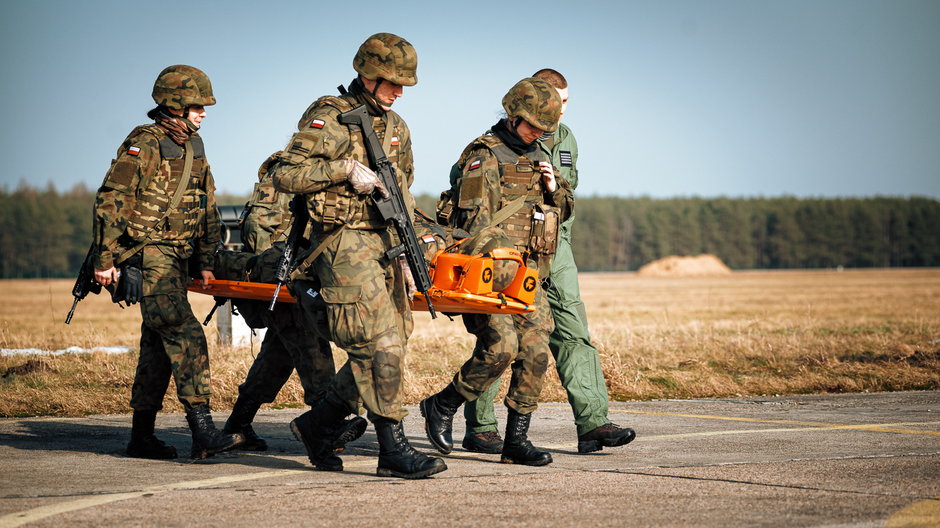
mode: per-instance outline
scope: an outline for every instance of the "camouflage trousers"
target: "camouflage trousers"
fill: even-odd
[[[172,375],[176,385],[178,399],[187,409],[207,403],[211,394],[208,349],[203,328],[192,312],[184,285],[188,279],[187,261],[178,255],[179,248],[149,245],[143,249],[143,297],[140,304],[142,317],[140,351],[132,392],[131,407],[137,411],[160,410]]]
[[[512,373],[510,385],[504,404],[520,414],[529,414],[536,409],[551,354],[548,344],[548,338],[554,327],[550,309],[543,290],[539,289],[535,302],[536,310],[530,313],[510,315],[490,314],[466,314],[462,316],[466,329],[477,338],[473,354],[461,367],[452,382],[457,391],[469,401],[475,401],[509,367]]]
[[[334,376],[335,368],[329,341],[318,336],[312,328],[305,327],[298,305],[279,303],[267,318],[267,330],[260,349],[244,381],[239,387],[239,396],[260,403],[272,403],[295,368],[304,392],[304,403],[312,405],[324,396]]]
[[[351,412],[357,412],[361,405],[372,414],[398,421],[408,415],[401,403],[402,368],[407,339],[414,327],[401,270],[397,263],[388,263],[383,253],[392,246],[390,233],[386,230],[362,230],[346,229],[336,238],[331,240],[311,268],[321,286],[319,294],[326,305],[326,331],[334,343],[346,351],[349,358],[336,374],[330,390],[346,403]]]

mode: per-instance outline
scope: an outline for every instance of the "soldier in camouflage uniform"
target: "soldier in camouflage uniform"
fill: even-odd
[[[273,402],[295,368],[304,391],[304,402],[312,407],[322,397],[334,376],[335,369],[330,342],[317,334],[314,328],[306,325],[298,304],[278,303],[271,312],[267,301],[249,301],[237,303],[239,310],[244,317],[258,320],[267,328],[260,350],[254,360],[244,381],[239,387],[239,395],[223,430],[226,433],[239,433],[246,439],[237,449],[264,452],[268,447],[266,441],[255,433],[251,424],[261,404]],[[276,191],[268,169],[279,152],[267,159],[258,170],[259,180],[246,207],[247,211],[242,220],[242,238],[245,252],[256,255],[256,259],[238,259],[253,262],[246,276],[232,279],[267,282],[275,276],[276,266],[293,223],[293,218],[289,206],[294,195]],[[354,440],[363,434],[367,425],[365,419],[357,416],[344,424],[343,443]],[[229,252],[219,252],[220,257]],[[236,259],[239,255],[227,255]]]
[[[585,453],[627,444],[635,438],[635,430],[612,423],[608,417],[608,395],[597,349],[591,344],[584,305],[580,298],[577,267],[571,249],[571,232],[575,214],[561,224],[557,250],[552,260],[550,283],[546,291],[555,324],[549,343],[560,380],[567,392],[569,402],[573,412],[578,436],[578,452]],[[500,380],[496,380],[478,399],[465,405],[464,412],[467,423],[466,433],[462,445],[468,450],[486,453],[499,453],[502,448],[502,441],[497,432],[497,424],[493,409],[493,401],[499,390]],[[578,183],[577,157],[579,152],[573,132],[562,122],[554,133],[543,135],[538,141],[539,146],[559,169],[561,177],[575,190]],[[532,76],[547,81],[558,91],[562,101],[562,117],[565,110],[569,93],[567,81],[562,74],[552,69],[541,69]]]
[[[312,236],[321,252],[315,258],[300,265],[290,288],[302,306],[315,308],[314,299],[321,296],[326,305],[328,331],[333,341],[347,352],[349,359],[337,373],[327,394],[311,410],[291,422],[292,430],[304,443],[312,464],[320,470],[342,471],[342,462],[332,451],[338,448],[339,426],[346,415],[357,410],[361,401],[374,425],[380,448],[377,475],[420,479],[447,469],[442,459],[429,457],[414,450],[407,441],[401,422],[407,413],[401,403],[401,378],[407,339],[413,327],[406,284],[407,267],[402,260],[388,261],[384,252],[393,246],[393,233],[382,219],[370,194],[387,192],[369,165],[362,132],[339,123],[337,115],[365,104],[372,118],[375,130],[395,170],[402,195],[409,209],[414,209],[414,199],[409,189],[414,177],[410,132],[402,118],[390,108],[405,86],[416,85],[417,56],[411,44],[396,35],[381,33],[369,37],[360,47],[352,63],[358,75],[341,97],[322,96],[305,111],[289,144],[271,169],[276,188],[283,192],[307,194]]]
[[[118,281],[123,268],[125,279],[142,272],[141,327],[140,355],[132,391],[133,425],[127,455],[144,458],[176,458],[176,450],[154,437],[154,423],[172,374],[193,435],[192,458],[203,458],[234,447],[241,437],[223,434],[214,427],[209,409],[210,388],[209,359],[205,335],[188,302],[186,287],[192,265],[205,281],[214,278],[212,256],[220,240],[220,224],[214,198],[214,183],[204,152],[203,143],[197,132],[207,105],[216,104],[209,79],[201,70],[184,64],[164,68],[154,84],[152,95],[158,106],[147,114],[155,123],[136,127],[122,144],[96,196],[94,211],[95,279],[105,287]]]
[[[527,78],[518,82],[501,100],[508,116],[492,127],[492,133],[477,138],[465,149],[457,163],[461,174],[448,200],[442,200],[438,212],[439,218],[474,235],[495,227],[502,230],[516,248],[526,254],[528,266],[540,270],[540,277],[545,280],[557,240],[558,223],[570,215],[573,199],[566,183],[555,177],[555,170],[534,141],[544,133],[557,130],[562,102],[556,90],[542,79]],[[449,453],[454,445],[451,434],[453,417],[461,404],[475,400],[507,367],[512,369],[511,385],[505,401],[509,414],[501,462],[538,466],[549,464],[552,460],[550,453],[535,448],[527,438],[531,414],[536,409],[544,375],[549,365],[548,335],[554,327],[544,291],[538,288],[535,312],[515,315],[497,314],[464,314],[464,326],[478,339],[473,354],[460,369],[449,386],[419,403],[429,440],[442,453]]]

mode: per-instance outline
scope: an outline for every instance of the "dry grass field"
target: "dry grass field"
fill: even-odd
[[[644,278],[632,273],[582,274],[581,285],[595,343],[599,349],[612,400],[694,398],[803,393],[940,389],[940,269],[831,271],[748,271],[717,278]],[[56,415],[65,416],[127,412],[137,353],[0,356],[0,416]],[[121,311],[104,296],[91,296],[81,303],[70,326],[62,324],[71,302],[71,280],[0,280],[0,348],[57,350],[69,347],[137,346],[140,316],[136,307]],[[416,325],[406,363],[404,397],[409,405],[442,388],[469,353],[472,344],[459,320],[431,319],[427,313],[415,313]],[[208,327],[215,409],[228,409],[259,345],[236,348],[218,346],[213,323]],[[301,407],[300,385],[294,376],[273,405],[277,407]],[[552,370],[543,393],[544,401],[563,401],[566,396]],[[212,298],[191,293],[194,310],[200,321],[212,306]],[[180,411],[171,385],[165,408]],[[345,359],[342,351],[336,351],[338,365]]]

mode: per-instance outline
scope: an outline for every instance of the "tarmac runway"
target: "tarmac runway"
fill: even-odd
[[[498,455],[469,454],[458,446],[463,434],[462,419],[455,419],[456,450],[445,458],[449,469],[429,479],[410,481],[375,476],[377,447],[372,427],[343,453],[344,472],[321,472],[311,468],[301,443],[293,439],[287,424],[300,410],[261,411],[255,429],[270,442],[271,449],[263,453],[230,452],[199,462],[134,460],[123,455],[130,429],[130,415],[53,418],[0,419],[0,526],[191,526],[204,527],[277,526],[435,527],[446,526],[512,527],[773,526],[859,527],[940,526],[940,391],[679,401],[611,402],[611,419],[636,429],[639,437],[631,445],[580,456],[571,414],[566,403],[542,403],[533,418],[529,438],[538,446],[551,450],[555,463],[541,468],[500,464]],[[188,455],[190,438],[182,414],[160,414],[157,423],[158,436]],[[418,409],[411,407],[405,426],[413,446],[431,453]],[[220,427],[227,415],[214,416]],[[501,424],[506,414],[497,406]]]

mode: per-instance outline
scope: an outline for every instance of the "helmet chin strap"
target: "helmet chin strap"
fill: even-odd
[[[376,100],[377,103],[381,103],[380,102],[377,97],[377,89],[378,89],[380,85],[384,80],[382,77],[378,77],[376,80],[373,90],[371,92],[372,97]]]
[[[198,131],[200,127],[189,120],[188,117],[190,107],[186,107],[183,111],[183,116],[179,117],[187,126],[192,132]]]

